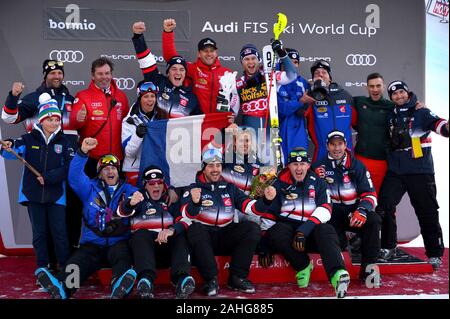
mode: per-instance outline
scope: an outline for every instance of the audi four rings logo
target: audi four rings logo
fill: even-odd
[[[65,63],[80,63],[83,61],[84,57],[84,53],[78,50],[52,50],[49,55],[49,58],[54,60],[61,61]]]
[[[346,63],[350,66],[371,66],[375,65],[377,60],[375,55],[371,54],[348,54],[346,58]]]
[[[135,81],[131,78],[114,78],[115,81],[118,88],[122,90],[132,90],[135,86]]]

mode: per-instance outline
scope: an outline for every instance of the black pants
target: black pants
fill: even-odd
[[[140,229],[133,234],[131,242],[134,264],[134,268],[138,275],[138,279],[145,277],[154,281],[156,278],[156,268],[167,268],[169,265],[171,269],[171,279],[173,284],[177,283],[179,278],[190,274],[191,268],[189,250],[185,234],[181,234],[174,237],[169,237],[167,244],[158,244],[155,240],[157,237],[158,233],[144,229]]]
[[[50,261],[49,255],[55,256],[60,268],[64,266],[69,256],[69,246],[66,227],[66,219],[65,206],[50,203],[44,204],[30,202],[27,206],[29,217],[31,222],[33,239],[33,247],[36,255],[38,267],[47,267]]]
[[[104,267],[109,265],[112,269],[112,284],[124,273],[131,268],[132,262],[131,254],[128,241],[124,240],[117,243],[111,246],[101,246],[93,244],[82,244],[71,256],[67,261],[66,268],[69,267],[78,266],[80,277],[79,283],[81,284],[95,272]],[[66,273],[63,269],[56,277],[64,284],[69,295],[73,295],[77,288],[67,287],[66,280],[71,274],[70,272]]]
[[[382,225],[381,248],[393,249],[397,244],[397,229],[395,213],[396,207],[400,202],[405,192],[407,192],[418,219],[426,251],[427,257],[441,257],[444,251],[444,247],[442,231],[439,222],[438,209],[439,207],[436,198],[436,187],[434,175],[398,175],[390,171],[388,171],[384,179],[379,196],[377,211],[383,218]]]
[[[66,220],[68,237],[69,241],[69,245],[72,253],[78,246],[81,234],[82,217],[82,213],[83,205],[81,201],[76,194],[69,185],[67,182],[66,187],[66,194],[67,198],[66,213]]]
[[[322,224],[316,225],[313,231],[307,238],[305,246],[306,252],[297,252],[292,246],[294,235],[299,224],[286,222],[278,222],[267,231],[268,241],[271,250],[275,253],[279,253],[291,264],[295,271],[299,271],[305,269],[308,265],[310,261],[308,253],[319,253],[321,257],[326,272],[329,279],[338,269],[346,269],[339,243],[338,237],[334,228],[328,224]]]
[[[247,278],[255,250],[261,237],[260,228],[256,223],[248,221],[237,223],[232,223],[224,227],[207,226],[200,223],[193,222],[187,231],[187,238],[193,253],[195,264],[204,280],[209,281],[218,275],[217,262],[216,264],[215,255],[231,255],[231,261],[229,270],[231,275],[235,275],[241,278]]]
[[[331,219],[328,223],[334,227],[338,235],[341,245],[341,249],[345,249],[347,245],[347,239],[345,235],[346,230],[359,234],[361,238],[361,251],[362,263],[367,264],[376,263],[380,249],[380,241],[381,219],[377,213],[373,212],[369,212],[367,215],[367,219],[364,225],[360,228],[350,227],[350,221],[349,214],[353,213],[356,209],[358,205],[352,205],[350,206],[334,204]]]

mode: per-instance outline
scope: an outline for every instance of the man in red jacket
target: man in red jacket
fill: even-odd
[[[75,98],[70,120],[74,123],[74,127],[80,132],[80,141],[87,137],[95,138],[99,141],[99,145],[89,155],[89,159],[85,167],[85,171],[88,176],[92,178],[96,177],[96,169],[97,161],[103,154],[113,154],[121,160],[123,159],[123,154],[121,144],[121,138],[122,120],[128,114],[129,108],[128,101],[125,93],[118,88],[115,82],[112,78],[113,63],[106,58],[100,58],[93,61],[91,69],[91,75],[92,79],[88,88],[79,92]]]
[[[218,59],[218,52],[216,42],[210,38],[204,38],[198,44],[198,56],[196,62],[187,62],[187,79],[192,86],[194,94],[198,97],[201,110],[204,114],[213,113],[217,112],[217,99],[220,88],[219,79],[223,76],[226,71],[231,72],[231,70],[221,65]],[[181,55],[176,50],[173,31],[176,27],[176,21],[173,19],[165,19],[163,24],[164,30],[162,37],[162,43],[164,60],[169,61],[172,57]],[[232,108],[237,101],[238,97],[236,93],[230,103]]]

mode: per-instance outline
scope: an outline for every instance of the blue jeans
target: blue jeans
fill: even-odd
[[[66,221],[65,206],[48,203],[44,204],[36,203],[28,203],[28,211],[32,227],[33,239],[33,246],[37,259],[37,267],[47,267],[49,262],[47,238],[48,233],[47,226],[50,226],[50,232],[52,236],[55,248],[56,257],[60,268],[64,267],[65,263],[69,256],[69,248],[67,231],[66,226]]]

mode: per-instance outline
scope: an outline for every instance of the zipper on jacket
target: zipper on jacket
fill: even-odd
[[[214,74],[211,69],[212,78],[211,76],[211,98],[210,109],[210,113],[213,113],[213,109],[212,111],[213,106],[213,102],[214,88]],[[216,105],[216,109],[217,111],[217,107]]]
[[[45,153],[44,168],[42,173],[44,173],[46,170],[47,161],[48,155],[48,151],[49,147],[48,149],[49,144],[48,144],[44,147],[46,147]],[[43,185],[42,186],[42,198],[41,202],[44,203],[45,184]]]

